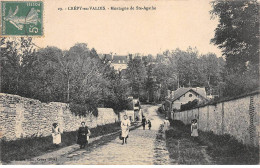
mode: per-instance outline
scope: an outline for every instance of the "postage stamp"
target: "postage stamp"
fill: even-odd
[[[42,36],[43,34],[43,2],[41,1],[2,1],[1,4],[1,14],[2,26],[1,35],[6,36]]]

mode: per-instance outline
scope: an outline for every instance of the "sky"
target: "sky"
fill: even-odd
[[[190,0],[136,1],[108,1],[70,0],[44,0],[44,37],[35,39],[35,44],[41,47],[51,46],[55,46],[62,49],[68,49],[76,43],[87,43],[90,48],[95,48],[98,53],[115,53],[119,55],[124,55],[130,53],[150,54],[155,55],[168,49],[171,50],[178,48],[185,50],[190,46],[196,47],[201,54],[212,52],[217,54],[217,56],[221,56],[221,51],[214,45],[210,43],[210,39],[214,37],[214,30],[217,26],[218,20],[211,20],[209,12],[211,8],[208,0]],[[113,7],[132,7],[141,6],[156,7],[156,10],[145,11],[141,10],[116,11],[108,10],[108,8]],[[59,11],[58,8],[64,8],[79,6],[86,7],[93,6],[95,7],[104,6],[107,10],[93,10],[89,11],[71,10],[65,10]]]

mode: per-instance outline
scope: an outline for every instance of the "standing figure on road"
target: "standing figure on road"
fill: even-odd
[[[85,126],[85,122],[81,122],[81,127],[79,127],[78,134],[77,144],[79,144],[81,149],[84,148],[85,148],[85,147],[88,142],[87,137],[88,139],[88,135],[90,132],[87,126]]]
[[[146,120],[145,116],[142,117],[142,122],[143,130],[145,130],[145,126],[147,121]]]
[[[152,124],[151,126],[151,122],[152,121],[148,120],[148,126],[150,131]]]
[[[192,120],[191,127],[191,135],[195,141],[196,139],[197,141],[198,135],[198,128],[197,119],[193,119],[195,120]]]
[[[52,131],[53,143],[57,148],[61,142],[61,134],[60,129],[58,125],[58,123],[53,123]]]
[[[121,131],[122,141],[123,139],[122,145],[126,143],[127,143],[127,139],[129,132],[129,128],[131,124],[130,125],[130,121],[127,116],[128,115],[124,115],[124,120],[121,121]]]

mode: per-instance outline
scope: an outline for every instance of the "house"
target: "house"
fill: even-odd
[[[106,61],[110,62],[112,67],[117,71],[120,72],[122,70],[128,69],[127,68],[127,66],[129,59],[128,57],[130,56],[117,55],[109,54],[99,54],[100,59],[106,59]]]
[[[205,88],[201,87],[192,88],[188,88],[182,87],[183,88],[178,88],[178,89],[170,93],[165,102],[165,107],[167,112],[168,111],[180,110],[181,106],[182,105],[197,99],[199,103],[203,102],[208,101]]]
[[[129,56],[122,56],[114,55],[112,61],[111,65],[113,66],[116,71],[120,71],[124,69],[127,69],[128,57]]]

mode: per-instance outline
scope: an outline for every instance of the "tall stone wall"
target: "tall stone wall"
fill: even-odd
[[[52,124],[56,122],[59,124],[62,131],[74,131],[78,129],[82,121],[85,121],[87,126],[91,128],[101,125],[117,122],[119,117],[114,113],[113,109],[107,108],[98,108],[99,115],[96,117],[90,114],[85,117],[76,116],[71,112],[68,104],[57,102],[43,103],[38,100],[26,98],[20,96],[8,94],[0,93],[0,135],[8,140],[12,140],[23,137],[40,136],[47,136],[51,134]]]
[[[212,131],[216,134],[220,135],[223,134],[227,134],[231,135],[243,143],[248,145],[259,146],[259,135],[260,127],[259,129],[260,114],[259,110],[260,106],[260,99],[258,91],[257,93],[246,96],[239,98],[218,103],[214,105],[209,105],[190,110],[179,112],[174,114],[174,119],[183,121],[186,125],[190,123],[191,119],[198,119],[198,125],[200,130],[205,131]]]

